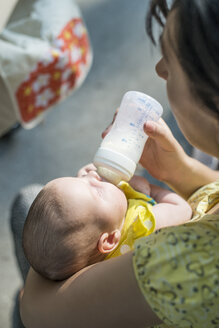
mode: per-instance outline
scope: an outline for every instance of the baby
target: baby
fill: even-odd
[[[114,256],[118,256],[132,249],[135,239],[148,235],[154,231],[163,227],[184,223],[190,219],[192,212],[188,203],[177,194],[154,185],[150,185],[145,178],[136,176],[130,181],[131,186],[124,182],[118,187],[102,179],[97,173],[95,167],[91,164],[81,169],[76,177],[66,177],[53,180],[44,187],[33,202],[28,214],[23,233],[23,245],[25,254],[32,268],[45,277],[54,280],[61,280],[65,279],[86,266]]]

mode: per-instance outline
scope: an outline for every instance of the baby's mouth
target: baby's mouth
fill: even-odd
[[[96,171],[95,172],[95,173],[99,180],[103,182],[110,182],[110,181],[103,177]]]
[[[102,182],[106,182],[112,184],[112,182],[103,177],[99,175],[99,177]]]
[[[110,183],[110,181],[100,176],[101,181]]]

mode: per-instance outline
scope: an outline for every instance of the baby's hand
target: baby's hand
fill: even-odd
[[[90,163],[80,169],[77,174],[77,177],[81,177],[85,176],[91,171],[95,171],[97,170],[93,163]]]
[[[129,182],[129,183],[135,190],[150,196],[150,194],[151,190],[150,185],[147,179],[141,176],[138,176],[134,175],[130,181]]]

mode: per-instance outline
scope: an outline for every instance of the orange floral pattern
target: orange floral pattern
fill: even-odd
[[[76,87],[80,79],[83,79],[83,75],[86,75],[87,66],[89,65],[88,61],[91,51],[88,37],[86,29],[81,18],[74,18],[64,28],[52,44],[49,53],[43,55],[45,59],[37,63],[34,69],[18,88],[16,92],[16,98],[21,118],[23,122],[27,123],[33,120],[43,112],[66,96],[71,91]]]

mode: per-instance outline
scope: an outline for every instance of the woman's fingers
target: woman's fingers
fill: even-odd
[[[113,119],[109,126],[103,131],[101,135],[103,139],[107,134],[108,134],[111,129],[114,122],[118,113],[119,108],[118,107],[113,117]]]
[[[171,130],[169,128],[163,120],[164,119],[160,119],[158,122],[150,121],[146,122],[144,125],[144,129],[145,133],[157,143],[163,150],[168,151],[175,151],[178,143],[175,138],[172,134]]]
[[[164,148],[164,150],[169,151],[174,151],[178,144],[173,135],[171,131],[164,121],[163,119],[159,119],[159,122],[149,121],[144,124],[144,132],[158,143],[160,147]],[[111,123],[102,133],[102,138],[103,138],[108,134],[111,129],[114,122],[118,113],[119,108],[118,108],[115,113],[113,119]]]
[[[103,138],[108,134],[111,129],[113,123],[114,122],[110,123],[110,125],[102,132],[101,137]]]
[[[157,122],[149,121],[145,123],[144,128],[145,133],[149,136],[144,148],[140,161],[141,165],[155,178],[162,181],[169,181],[171,176],[176,172],[176,168],[181,167],[186,155],[183,149],[173,135],[171,131],[164,121],[161,119]]]

